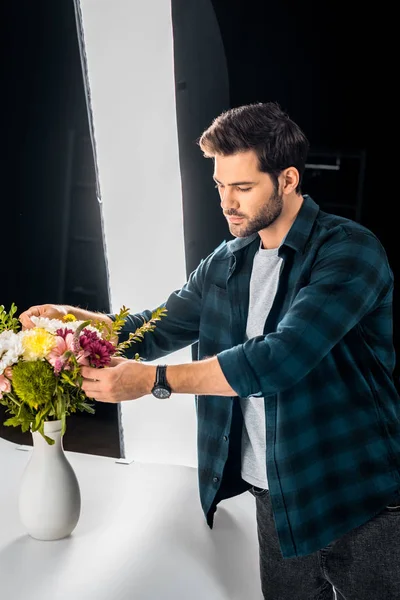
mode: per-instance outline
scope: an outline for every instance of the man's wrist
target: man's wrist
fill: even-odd
[[[156,371],[157,367],[152,365],[146,365],[146,390],[147,394],[151,394],[156,380]]]
[[[95,322],[104,322],[111,327],[113,323],[112,319],[111,319],[104,313],[100,313],[87,310],[72,306],[64,305],[63,306],[67,313],[69,313],[75,316],[77,320],[81,320],[84,321],[89,319]]]
[[[173,391],[177,393],[183,393],[207,395],[232,396],[237,396],[236,392],[231,387],[227,381],[223,373],[216,356],[190,363],[168,366],[166,375],[168,384]]]
[[[98,313],[90,311],[73,306],[66,305],[62,305],[62,308],[66,311],[65,314],[72,314],[77,320],[82,321],[90,320],[96,323],[102,322],[106,323],[108,329],[111,334],[113,324],[113,320],[105,313]],[[118,335],[113,334],[110,340],[114,345],[118,344]]]

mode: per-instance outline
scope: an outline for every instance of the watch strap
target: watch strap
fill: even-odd
[[[169,387],[167,382],[166,373],[167,366],[165,365],[157,365],[156,372],[156,378],[155,385],[160,385],[164,387]]]

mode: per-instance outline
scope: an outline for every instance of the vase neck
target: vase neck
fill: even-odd
[[[32,433],[33,444],[34,448],[40,450],[58,452],[63,451],[63,448],[61,432],[61,424],[59,428],[50,427],[50,432],[46,426],[49,423],[45,423],[44,431],[46,436],[54,440],[54,444],[49,444],[39,431],[33,432]]]

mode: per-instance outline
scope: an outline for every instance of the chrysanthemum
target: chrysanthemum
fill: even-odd
[[[25,332],[20,332],[16,333],[10,330],[4,330],[0,335],[0,374],[3,374],[6,368],[18,362],[23,353],[22,339]]]
[[[49,354],[56,344],[55,336],[40,327],[25,331],[22,342],[24,352],[23,353],[24,360],[29,361],[39,360],[45,358]]]
[[[97,340],[92,343],[90,347],[91,351],[88,357],[90,363],[92,367],[99,368],[106,366],[110,363],[111,357],[115,350],[114,346],[109,342],[105,340]]]
[[[72,314],[69,313],[62,318],[63,322],[73,322],[77,320],[75,316]]]
[[[34,323],[36,328],[40,328],[45,330],[55,335],[58,329],[65,327],[65,323],[61,320],[57,319],[50,319],[43,317],[39,317],[33,316],[29,318]],[[75,332],[78,328],[84,321],[75,320],[67,323],[68,330]],[[88,325],[84,328],[90,330],[94,332],[100,337],[100,334],[98,330],[94,326]]]
[[[99,368],[109,364],[112,356],[116,350],[115,346],[108,341],[97,337],[92,331],[87,331],[85,327],[79,340],[82,348],[85,352],[91,366]]]
[[[13,374],[12,383],[13,389],[19,399],[28,404],[31,408],[38,409],[39,406],[47,405],[52,402],[56,387],[56,379],[52,368],[47,361],[20,361],[13,369]]]

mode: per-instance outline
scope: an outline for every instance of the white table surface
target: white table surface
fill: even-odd
[[[0,600],[261,600],[254,498],[248,492],[219,504],[212,531],[206,524],[199,501],[196,469],[188,467],[140,463],[120,464],[111,458],[67,452],[67,456],[77,475],[81,487],[82,507],[79,523],[70,537],[63,540],[48,542],[37,541],[26,534],[18,516],[18,492],[20,480],[32,450],[20,451],[16,445],[0,439]]]

